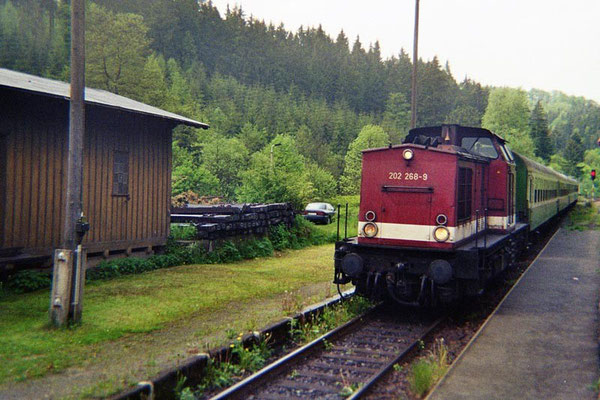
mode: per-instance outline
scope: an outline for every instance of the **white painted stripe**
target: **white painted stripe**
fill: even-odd
[[[434,225],[400,224],[375,222],[378,228],[378,232],[376,238],[384,239],[405,240],[425,242],[436,242],[433,236],[433,232],[438,226]],[[447,227],[450,233],[450,239],[445,243],[452,243],[460,241],[475,234],[477,227],[476,221],[473,220],[460,225],[457,227]],[[358,226],[358,231],[359,237],[365,237],[362,230],[367,221],[359,221]],[[479,218],[479,230],[483,229],[484,225],[484,218]]]

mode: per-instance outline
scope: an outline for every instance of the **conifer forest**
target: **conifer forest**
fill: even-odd
[[[210,124],[208,131],[179,126],[173,134],[173,195],[189,192],[241,202],[293,202],[297,207],[308,201],[328,199],[339,194],[358,194],[361,149],[400,143],[409,128],[412,59],[403,48],[394,57],[382,58],[379,43],[362,43],[359,37],[347,37],[343,31],[331,38],[320,26],[302,27],[294,32],[251,17],[238,7],[221,12],[209,1],[185,0],[93,0],[86,4],[86,85],[106,90]],[[600,169],[600,106],[592,100],[554,92],[485,86],[467,77],[454,77],[450,61],[418,59],[417,127],[453,123],[487,128],[504,137],[515,151],[582,180],[582,190],[590,190],[589,170]],[[70,17],[68,0],[0,0],[0,67],[65,81],[69,79]]]

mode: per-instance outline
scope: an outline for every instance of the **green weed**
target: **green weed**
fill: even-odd
[[[426,357],[420,359],[413,364],[411,368],[411,373],[409,378],[411,390],[414,393],[418,396],[422,396],[429,391],[432,386],[445,374],[448,368],[448,355],[447,348],[444,343],[443,339],[437,340],[433,348]]]
[[[600,229],[600,214],[593,203],[590,202],[585,204],[577,204],[569,214],[566,228],[569,230],[580,231],[592,229]]]

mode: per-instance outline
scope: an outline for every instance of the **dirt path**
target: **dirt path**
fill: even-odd
[[[0,399],[50,399],[96,397],[104,397],[156,375],[160,371],[171,367],[194,355],[204,352],[208,349],[227,342],[227,329],[237,332],[253,330],[285,317],[286,312],[325,299],[333,294],[331,282],[323,282],[305,286],[293,293],[288,293],[243,304],[236,303],[228,304],[208,317],[191,316],[176,322],[163,329],[140,335],[133,334],[112,342],[102,343],[89,357],[83,366],[69,368],[59,374],[50,374],[40,378],[0,386]]]

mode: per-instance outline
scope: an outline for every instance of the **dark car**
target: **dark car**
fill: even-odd
[[[331,204],[327,203],[322,203],[309,203],[306,207],[303,213],[304,217],[308,220],[315,223],[320,222],[320,223],[329,224],[332,220],[335,213],[335,208]]]

